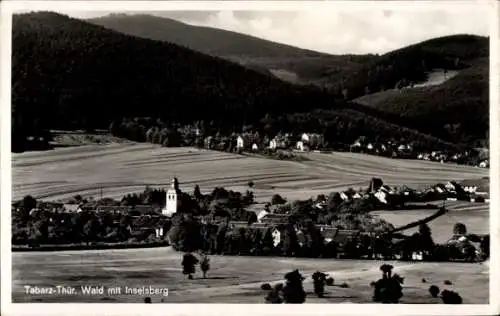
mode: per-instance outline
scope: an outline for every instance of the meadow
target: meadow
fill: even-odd
[[[145,295],[125,295],[125,287],[138,287],[169,288],[168,296],[156,295],[149,295],[154,303],[264,303],[265,292],[260,289],[261,284],[283,282],[284,275],[294,269],[298,269],[307,278],[304,282],[304,287],[307,293],[306,303],[366,303],[371,302],[372,289],[369,283],[380,278],[379,266],[383,263],[374,261],[264,257],[211,256],[211,269],[207,275],[207,279],[203,279],[198,267],[194,280],[189,280],[182,274],[181,259],[182,254],[167,247],[161,248],[95,251],[75,251],[48,253],[34,252],[13,254],[13,302],[123,302],[138,303],[143,302]],[[394,265],[394,272],[405,276],[402,303],[441,303],[440,299],[433,299],[427,290],[432,283],[442,289],[449,289],[460,292],[466,304],[488,304],[488,266],[483,264],[451,263],[426,263],[388,262]],[[313,293],[311,274],[318,270],[329,273],[334,279],[336,284],[347,283],[350,287],[342,288],[337,286],[327,287],[325,298],[319,299]],[[39,286],[70,286],[76,289],[75,295],[25,295],[24,285]],[[104,295],[83,295],[79,287],[88,285],[104,286]],[[121,287],[122,291],[120,295],[107,293],[107,288]],[[451,281],[453,285],[444,285],[445,280]],[[422,278],[426,279],[426,283],[422,283]]]

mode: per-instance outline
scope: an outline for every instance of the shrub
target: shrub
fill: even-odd
[[[270,284],[269,283],[265,283],[261,285],[261,290],[268,291],[272,290],[272,288]]]
[[[349,288],[349,285],[346,283],[342,283],[342,285],[341,283],[339,287],[344,288]]]
[[[305,292],[302,283],[304,279],[302,275],[300,274],[298,270],[293,270],[295,271],[290,272],[285,275],[285,279],[287,280],[286,284],[283,290],[284,299],[286,303],[291,303],[300,304],[305,302],[306,293]]]
[[[334,279],[332,277],[328,277],[326,280],[326,285],[329,286],[333,286],[334,284]]]
[[[317,271],[312,276],[312,277],[314,284],[314,293],[319,297],[323,297],[324,293],[324,288],[326,280],[326,276],[324,273]]]
[[[424,283],[426,283],[427,282],[425,278],[422,278],[421,282]]]
[[[440,292],[439,286],[438,288],[436,285],[431,285],[428,290],[432,297],[437,298]]]
[[[460,295],[453,291],[445,290],[441,292],[441,298],[444,304],[462,304],[462,299]]]
[[[444,283],[446,285],[452,285],[452,282],[448,280],[445,280]]]

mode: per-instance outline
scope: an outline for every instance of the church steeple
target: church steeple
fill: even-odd
[[[175,176],[171,181],[171,187],[167,190],[166,195],[166,203],[164,208],[162,211],[163,214],[167,216],[171,216],[177,212],[177,204],[179,195],[181,192],[179,188],[179,184],[178,180]]]
[[[179,183],[177,178],[175,176],[171,181],[171,189],[173,189],[177,191],[179,190]]]

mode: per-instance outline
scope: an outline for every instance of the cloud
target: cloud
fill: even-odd
[[[179,19],[186,23],[202,26],[208,26],[242,33],[278,42],[300,47],[334,54],[351,53],[382,53],[435,37],[463,33],[487,36],[489,28],[487,13],[481,8],[464,11],[450,11],[436,10],[432,11],[398,10],[378,10],[332,11],[315,9],[300,11],[266,12],[251,11],[243,12],[222,11],[200,20],[178,15]]]
[[[345,8],[326,9],[319,7],[312,7],[297,11],[182,11],[142,12],[175,19],[193,25],[214,27],[246,34],[281,43],[332,54],[360,53],[383,53],[431,38],[448,35],[462,33],[488,36],[489,31],[488,8],[476,4],[456,9],[447,9],[427,8],[418,10],[414,7],[401,6],[389,9],[385,8],[359,8],[352,10]],[[89,14],[78,12],[68,12],[67,14],[77,17],[92,17],[105,14],[94,12]]]

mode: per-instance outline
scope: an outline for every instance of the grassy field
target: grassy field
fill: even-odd
[[[374,261],[253,257],[231,257],[211,256],[211,268],[206,279],[202,279],[198,270],[194,280],[188,280],[181,272],[181,254],[167,248],[91,251],[80,252],[76,251],[45,253],[13,253],[13,302],[126,302],[137,303],[142,302],[145,296],[135,295],[107,295],[107,288],[121,287],[124,292],[126,287],[138,287],[169,288],[168,296],[150,295],[154,303],[239,303],[264,303],[265,293],[259,288],[263,282],[274,283],[283,282],[284,274],[294,269],[299,269],[304,276],[308,277],[303,284],[307,294],[307,303],[366,303],[371,302],[372,289],[369,284],[380,277],[379,266],[383,263]],[[423,263],[391,262],[395,268],[394,272],[405,277],[403,303],[441,303],[440,299],[432,299],[426,290],[433,283],[443,289],[451,289],[461,293],[465,304],[488,304],[488,266],[483,264],[449,263]],[[311,274],[317,270],[330,273],[336,284],[347,283],[350,288],[326,287],[326,298],[318,299],[313,293]],[[75,287],[75,295],[28,295],[24,293],[24,285],[37,286],[56,286]],[[80,286],[104,286],[104,295],[82,295]],[[444,280],[450,280],[453,285],[444,285]],[[422,278],[426,279],[428,283],[422,283]]]
[[[70,197],[79,194],[86,196],[97,196],[102,186],[104,196],[119,198],[124,194],[142,191],[146,185],[162,187],[169,185],[171,177],[175,176],[179,178],[181,189],[190,192],[197,183],[203,192],[207,192],[217,186],[222,186],[236,190],[243,191],[247,189],[247,183],[251,180],[255,183],[254,192],[258,200],[267,200],[274,194],[278,193],[290,199],[299,199],[349,188],[367,187],[371,177],[380,177],[387,183],[393,185],[405,184],[416,187],[449,180],[478,179],[488,175],[489,170],[472,167],[412,160],[397,160],[374,156],[350,153],[336,153],[330,154],[308,153],[309,161],[295,162],[241,156],[227,153],[187,148],[164,148],[149,144],[124,143],[120,144],[94,145],[64,148],[43,152],[30,152],[12,155],[13,199],[18,199],[28,194],[45,199],[57,199]]]

